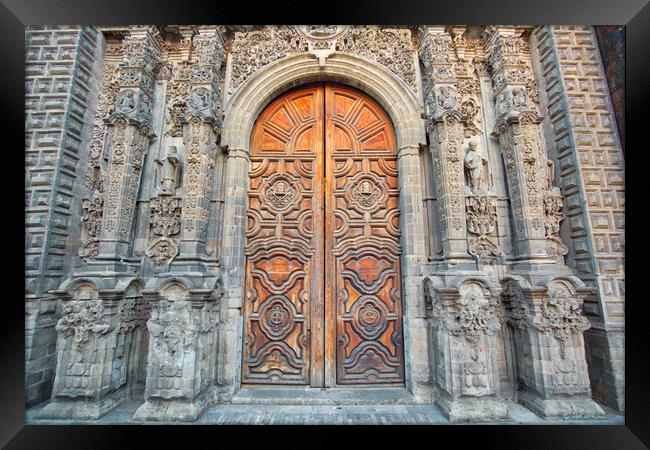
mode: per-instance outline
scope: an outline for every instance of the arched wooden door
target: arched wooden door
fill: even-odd
[[[287,92],[267,106],[256,122],[251,139],[246,245],[246,293],[244,312],[243,384],[308,385],[315,387],[343,385],[400,384],[404,382],[397,164],[395,135],[390,119],[380,106],[366,95],[349,87],[319,83]]]

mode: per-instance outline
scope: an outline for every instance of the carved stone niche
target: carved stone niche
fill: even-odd
[[[220,280],[210,287],[196,287],[191,280],[183,277],[170,276],[153,278],[148,284],[145,293],[152,305],[150,318],[146,325],[150,334],[145,395],[145,402],[136,412],[133,418],[137,420],[168,421],[194,421],[204,412],[208,405],[209,388],[213,385],[215,377],[217,330],[219,301],[223,293]]]
[[[591,417],[605,414],[601,407],[592,400],[585,351],[583,332],[591,325],[581,311],[584,298],[591,290],[575,276],[552,277],[545,285],[533,286],[521,277],[514,276],[503,280],[503,303],[507,317],[506,321],[511,329],[516,351],[512,353],[518,358],[514,365],[517,373],[517,401],[540,416],[547,417]]]
[[[486,280],[464,277],[457,277],[444,283],[439,279],[425,279],[425,293],[431,331],[431,352],[435,385],[438,390],[437,402],[451,422],[486,421],[507,418],[507,407],[504,401],[498,398],[500,391],[499,367],[497,359],[498,344],[496,334],[500,327],[497,315],[497,297],[499,289],[489,284]]]
[[[110,411],[123,401],[136,395],[138,391],[137,383],[141,376],[143,354],[140,350],[146,336],[143,330],[147,314],[147,308],[140,293],[142,284],[137,278],[110,280],[95,278],[79,278],[66,280],[54,294],[62,301],[62,316],[55,328],[58,333],[57,350],[57,361],[51,402],[39,412],[38,418],[96,419]]]

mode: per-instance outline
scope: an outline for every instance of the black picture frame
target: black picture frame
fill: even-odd
[[[281,427],[98,426],[47,426],[25,425],[24,376],[24,305],[21,285],[24,250],[18,237],[25,227],[23,199],[15,190],[24,176],[18,168],[25,155],[20,151],[24,138],[24,26],[36,24],[87,24],[112,25],[166,23],[273,24],[283,23],[398,24],[624,24],[626,28],[626,98],[625,102],[626,158],[637,159],[637,164],[626,164],[627,178],[626,187],[627,211],[639,212],[639,220],[627,220],[626,240],[638,244],[630,247],[631,253],[647,257],[641,248],[646,236],[634,228],[644,227],[644,193],[648,192],[647,186],[633,186],[649,176],[634,177],[634,172],[643,170],[650,146],[640,144],[650,92],[649,48],[650,36],[650,7],[645,0],[490,0],[398,1],[394,0],[307,2],[218,2],[166,0],[3,0],[0,10],[0,28],[3,55],[0,73],[4,132],[2,185],[5,209],[3,241],[3,318],[1,327],[2,381],[0,388],[0,445],[7,449],[138,448],[176,448],[175,439],[187,446],[195,446],[202,436],[210,446],[252,446],[258,434],[262,437],[260,444],[271,448],[285,446],[339,445],[358,436],[368,445],[388,445],[382,433],[395,439],[400,447],[422,445],[437,447],[479,444],[479,448],[608,449],[648,448],[650,444],[649,354],[647,344],[648,301],[643,277],[633,276],[648,266],[648,259],[625,264],[628,271],[626,313],[626,408],[624,426],[526,426],[449,426],[419,427],[415,430],[398,427],[375,427],[361,431],[354,427],[340,427],[330,434],[329,427],[303,427],[298,430],[286,430]],[[15,136],[19,142],[9,143],[8,136]],[[294,437],[296,432],[304,433],[305,439]],[[417,441],[412,431],[422,433]],[[316,433],[325,435],[322,441],[316,438]],[[636,198],[640,206],[631,208]]]

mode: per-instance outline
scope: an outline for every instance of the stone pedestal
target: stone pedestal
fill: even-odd
[[[433,375],[438,392],[436,401],[451,422],[477,421],[489,421],[507,418],[507,407],[504,401],[498,398],[500,391],[496,331],[501,327],[497,318],[497,298],[498,290],[483,280],[475,279],[460,279],[445,286],[440,279],[426,278],[425,283],[425,296],[429,313],[431,330],[431,347],[434,371]]]
[[[145,293],[152,303],[151,317],[147,323],[150,336],[145,395],[145,403],[134,413],[134,419],[139,420],[168,421],[194,421],[204,412],[208,405],[207,392],[215,377],[218,312],[218,300],[222,294],[219,286],[197,288],[181,278],[174,277],[162,282],[159,288],[148,289]]]
[[[517,401],[542,417],[591,417],[605,414],[602,408],[591,399],[591,391],[585,355],[583,332],[589,327],[589,321],[582,315],[581,304],[589,291],[576,277],[555,277],[545,286],[532,286],[522,279],[509,279],[504,284],[504,302],[507,312],[507,320],[513,331],[515,351],[517,358],[516,368],[518,389]]]
[[[133,394],[142,355],[139,350],[144,337],[142,331],[146,319],[147,309],[140,294],[141,283],[137,280],[126,280],[109,289],[98,289],[102,281],[87,278],[65,281],[62,287],[68,289],[55,292],[62,302],[62,317],[55,327],[59,334],[57,345],[57,361],[52,400],[39,414],[38,418],[83,419],[97,419],[115,407]],[[120,284],[128,285],[120,289]]]

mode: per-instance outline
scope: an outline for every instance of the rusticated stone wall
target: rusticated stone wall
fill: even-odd
[[[94,27],[40,26],[27,28],[25,36],[25,133],[25,228],[26,352],[26,402],[30,405],[48,398],[52,387],[54,366],[56,362],[56,301],[48,294],[48,290],[57,289],[71,267],[79,244],[81,196],[78,186],[87,157],[86,151],[95,100],[99,86],[97,68],[102,55],[101,33]]]
[[[624,409],[624,203],[624,157],[617,130],[615,116],[593,27],[581,26],[538,27],[532,37],[536,50],[538,74],[541,82],[542,104],[546,110],[544,128],[556,166],[561,188],[567,204],[567,220],[562,230],[570,249],[567,261],[581,279],[596,291],[585,299],[585,313],[593,325],[586,333],[589,366],[594,393],[609,405],[620,410]]]

